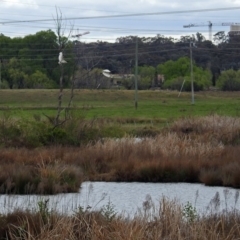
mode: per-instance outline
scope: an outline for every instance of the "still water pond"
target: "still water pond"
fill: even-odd
[[[81,187],[78,193],[51,195],[40,196],[38,195],[0,195],[0,213],[5,213],[10,212],[17,208],[26,209],[36,209],[39,201],[48,200],[49,208],[65,214],[71,214],[76,211],[80,207],[86,208],[90,205],[92,209],[97,210],[106,205],[110,202],[116,212],[133,216],[139,209],[143,209],[143,202],[150,198],[157,208],[162,197],[165,197],[170,200],[177,200],[180,204],[185,205],[189,202],[196,207],[198,213],[206,213],[214,209],[211,206],[211,201],[219,192],[220,203],[218,211],[226,210],[230,210],[234,208],[240,210],[240,199],[238,203],[239,190],[222,187],[209,187],[199,184],[177,183],[125,183],[103,182],[84,182]]]

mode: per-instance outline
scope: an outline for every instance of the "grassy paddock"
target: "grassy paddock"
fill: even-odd
[[[159,202],[159,206],[154,206],[149,197],[143,205],[143,209],[132,218],[127,218],[116,213],[111,205],[106,206],[99,211],[89,211],[80,207],[76,211],[72,216],[67,216],[51,211],[48,207],[47,202],[39,202],[37,210],[31,210],[27,211],[17,210],[11,213],[4,215],[0,215],[0,239],[7,239],[11,240],[20,239],[37,240],[54,239],[63,240],[67,239],[72,240],[91,240],[95,239],[102,240],[110,239],[119,240],[129,240],[142,239],[155,240],[159,239],[200,240],[206,239],[219,240],[227,240],[239,239],[240,233],[240,216],[238,211],[234,210],[217,214],[211,214],[199,216],[194,207],[189,204],[182,206],[175,201],[170,201],[164,198]]]
[[[191,105],[191,97],[190,93],[182,93],[178,98],[178,92],[174,91],[157,91],[147,90],[138,92],[138,97],[139,101],[137,111],[134,107],[134,91],[120,90],[75,90],[72,107],[75,116],[83,116],[89,119],[94,118],[129,118],[153,120],[160,119],[167,121],[181,117],[188,116],[205,116],[211,114],[216,114],[232,116],[240,116],[240,110],[239,104],[240,100],[240,96],[239,92],[217,92],[211,91],[195,93],[195,105]],[[0,102],[1,115],[5,112],[9,112],[16,117],[25,117],[30,118],[37,115],[43,116],[43,114],[48,115],[55,115],[58,95],[58,90],[0,90],[1,95]],[[64,90],[63,101],[63,107],[67,106],[70,95],[70,90]]]

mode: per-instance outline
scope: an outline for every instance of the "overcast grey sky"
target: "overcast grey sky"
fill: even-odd
[[[86,42],[93,41],[109,41],[114,42],[117,38],[131,35],[146,36],[155,36],[159,34],[176,38],[182,36],[194,34],[199,31],[208,38],[208,28],[207,23],[210,21],[215,24],[229,22],[240,23],[240,0],[204,0],[200,1],[186,0],[115,0],[64,0],[4,0],[0,0],[0,29],[0,33],[10,37],[23,36],[30,34],[34,34],[39,31],[51,29],[55,32],[55,25],[54,21],[33,22],[20,22],[26,20],[31,20],[54,19],[56,16],[56,7],[61,11],[64,19],[75,18],[81,18],[72,20],[65,20],[66,27],[74,26],[73,34],[89,31],[91,33],[81,37],[81,40]],[[219,31],[224,31],[229,32],[230,26],[220,26],[214,25],[212,29],[213,34]],[[187,28],[183,28],[183,25],[187,25],[191,23],[198,24],[204,23],[207,26]],[[233,10],[224,10],[224,8],[233,8]],[[95,18],[100,16],[106,16],[106,18]],[[193,10],[204,10],[199,12],[191,11]],[[2,24],[1,23],[13,21],[15,22]],[[122,15],[118,17],[113,17],[116,15]]]

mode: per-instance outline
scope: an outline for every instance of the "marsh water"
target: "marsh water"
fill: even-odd
[[[38,203],[41,201],[48,201],[48,208],[66,214],[72,214],[80,208],[85,209],[89,207],[93,210],[98,210],[106,205],[110,205],[117,212],[125,215],[132,216],[144,210],[143,209],[144,202],[148,201],[149,202],[156,207],[158,207],[160,200],[164,197],[171,201],[176,201],[184,207],[188,202],[193,206],[194,206],[199,214],[203,213],[204,214],[211,211],[219,211],[235,209],[240,210],[240,199],[238,202],[239,190],[223,187],[210,187],[200,184],[178,183],[135,183],[95,182],[84,182],[80,188],[78,193],[61,194],[53,195],[45,195],[41,196],[37,195],[0,195],[0,213],[5,213],[14,211],[16,208],[33,210],[38,208]]]

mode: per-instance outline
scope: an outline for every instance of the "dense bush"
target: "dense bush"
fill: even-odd
[[[180,90],[183,86],[182,91],[191,91],[191,82],[190,61],[188,58],[184,57],[185,58],[180,58],[176,61],[169,61],[163,64],[159,65],[158,65],[157,69],[159,73],[164,74],[165,80],[163,84],[163,88],[165,89]],[[193,67],[193,74],[194,90],[197,91],[208,89],[211,85],[211,73],[207,70],[205,70],[195,65]]]
[[[229,69],[231,70],[224,71],[221,75],[217,81],[217,85],[221,90],[226,91],[239,91],[240,89],[240,70],[236,71],[232,70],[234,69]]]
[[[21,147],[34,148],[42,146],[60,145],[71,146],[79,146],[82,144],[87,144],[90,142],[95,142],[103,138],[119,138],[123,137],[127,133],[118,125],[111,125],[103,123],[97,121],[87,121],[83,119],[80,120],[76,119],[70,119],[63,124],[59,126],[55,126],[51,123],[47,121],[44,121],[35,117],[35,120],[29,120],[21,119],[15,120],[11,117],[8,116],[0,118],[0,146],[5,147]]]

